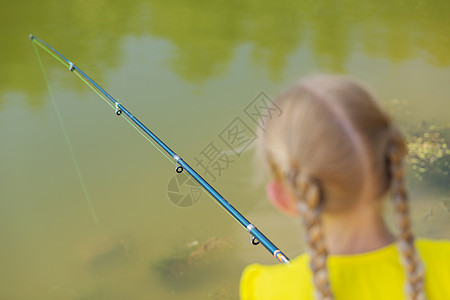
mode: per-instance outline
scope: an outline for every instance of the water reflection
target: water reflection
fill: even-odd
[[[104,236],[96,236],[90,240],[85,242],[80,245],[78,251],[81,264],[85,266],[89,270],[93,272],[102,272],[107,271],[114,267],[119,266],[128,262],[135,256],[135,252],[136,250],[130,233],[114,237]]]
[[[81,62],[101,81],[107,70],[121,62],[121,41],[128,35],[138,36],[147,35],[169,41],[175,48],[169,59],[169,66],[186,81],[199,84],[224,74],[232,61],[238,46],[247,44],[251,46],[251,57],[257,67],[265,67],[273,80],[280,79],[289,57],[302,47],[309,50],[318,65],[329,71],[346,72],[346,64],[353,53],[362,52],[369,56],[386,58],[392,61],[399,61],[412,58],[421,58],[436,66],[450,66],[450,38],[448,34],[450,9],[450,1],[424,1],[411,3],[406,1],[387,2],[347,1],[343,4],[330,0],[319,2],[285,0],[274,2],[247,1],[243,3],[236,1],[194,1],[184,2],[172,1],[140,1],[112,2],[107,1],[62,3],[55,1],[29,2],[25,8],[22,2],[8,2],[6,9],[2,9],[0,21],[1,28],[9,28],[0,32],[1,40],[8,43],[1,50],[0,63],[2,70],[0,84],[0,110],[8,92],[22,92],[28,95],[26,101],[31,106],[39,106],[43,101],[41,97],[45,90],[33,53],[26,37],[31,31],[52,43],[76,62]],[[10,26],[19,20],[21,26]]]
[[[450,123],[439,123],[422,121],[418,124],[410,118],[409,104],[405,101],[395,99],[388,104],[389,112],[394,116],[396,120],[402,124],[405,129],[405,135],[408,142],[408,149],[407,164],[409,169],[408,174],[411,180],[418,182],[425,181],[429,185],[442,188],[444,190],[450,186]]]
[[[424,122],[412,130],[408,145],[409,156],[408,161],[411,168],[412,174],[417,180],[426,180],[431,184],[446,187],[450,186],[450,151],[449,147],[450,141],[450,123],[439,125],[431,125]]]
[[[172,289],[181,290],[201,284],[201,280],[212,279],[203,276],[211,266],[211,261],[224,258],[224,250],[230,247],[230,241],[226,238],[219,238],[214,236],[202,241],[195,240],[175,246],[173,252],[166,257],[161,259],[154,264],[150,264],[149,271],[158,273],[162,283],[168,285]]]
[[[439,173],[449,158],[441,151],[450,140],[449,131],[441,126],[447,117],[448,93],[445,67],[450,65],[448,22],[450,1],[432,1],[417,3],[370,3],[366,1],[324,2],[281,0],[277,2],[250,1],[135,1],[45,1],[7,2],[0,13],[2,48],[0,58],[0,126],[2,139],[1,210],[2,270],[0,279],[5,285],[0,298],[13,299],[206,299],[236,299],[240,273],[244,265],[252,262],[275,263],[263,248],[249,246],[248,235],[211,202],[202,200],[191,209],[175,209],[166,197],[166,185],[174,173],[157,151],[148,148],[143,139],[135,134],[100,103],[95,104],[96,95],[51,57],[42,54],[57,99],[101,221],[99,228],[94,229],[54,112],[47,103],[48,93],[28,36],[31,32],[52,44],[112,93],[138,99],[129,108],[188,160],[240,113],[247,102],[262,90],[272,96],[294,77],[316,70],[355,73],[391,98],[396,97],[418,103],[419,116],[399,106],[396,118],[409,129],[408,136],[417,147],[417,156],[425,149],[423,180],[412,177],[413,220],[419,227],[419,234],[437,238],[450,236],[448,179]],[[263,188],[257,194],[248,188],[252,175],[248,157],[243,157],[215,186],[252,221],[293,257],[301,250],[301,242],[291,236],[301,236],[285,230],[286,218],[274,212],[263,199]],[[201,95],[191,95],[191,86],[204,88]],[[16,103],[5,108],[9,100],[26,103],[26,109]],[[238,242],[222,243],[222,236]],[[440,126],[438,138],[435,131],[429,126]],[[92,102],[88,108],[76,100]],[[439,177],[447,180],[438,185]]]

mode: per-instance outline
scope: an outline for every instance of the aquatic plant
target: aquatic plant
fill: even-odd
[[[411,123],[411,112],[407,101],[398,99],[394,99],[386,103],[389,112],[401,126],[408,142],[408,155],[406,160],[408,168],[408,174],[410,179],[420,181],[425,181],[429,184],[436,186],[448,186],[450,182],[450,123],[437,124],[427,121],[423,121],[418,124]]]
[[[130,261],[135,257],[135,247],[132,241],[130,234],[121,234],[123,235],[111,236],[97,236],[90,240],[86,241],[81,245],[80,245],[78,250],[80,259],[83,265],[90,271],[102,271],[112,267],[117,266]]]
[[[193,281],[183,277],[188,273],[190,274],[190,279],[195,278],[195,283],[199,283],[200,281],[194,270],[198,270],[202,265],[206,265],[214,260],[214,255],[230,246],[229,241],[225,238],[211,237],[201,242],[195,240],[187,243],[183,243],[181,246],[174,248],[173,252],[167,257],[160,260],[155,264],[151,264],[150,269],[157,272],[163,281],[167,284],[177,288],[194,284]],[[204,278],[204,274],[210,274],[210,272],[205,272],[199,272]]]
[[[407,161],[412,177],[420,181],[425,180],[429,181],[434,184],[441,185],[446,185],[450,184],[450,151],[449,147],[450,143],[450,123],[438,125],[433,124],[429,126],[425,121],[408,135],[408,154]]]

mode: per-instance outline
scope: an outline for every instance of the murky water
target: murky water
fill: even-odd
[[[397,2],[388,4],[348,1],[342,2],[284,1],[275,2],[195,1],[180,3],[173,1],[79,2],[45,1],[9,2],[1,9],[0,92],[0,242],[0,299],[236,299],[239,277],[244,266],[253,262],[274,263],[267,251],[250,245],[248,233],[204,194],[189,208],[176,207],[168,197],[168,184],[175,174],[173,165],[168,161],[72,74],[45,53],[41,53],[58,107],[98,222],[95,223],[28,36],[33,33],[50,43],[95,79],[188,162],[193,162],[212,143],[224,151],[231,151],[220,137],[224,129],[238,117],[250,127],[255,126],[243,110],[262,92],[271,97],[300,76],[316,72],[340,72],[357,77],[371,85],[391,108],[411,142],[409,185],[417,234],[424,237],[450,238],[449,116],[450,78],[450,1]],[[230,152],[231,162],[226,170],[215,176],[214,186],[235,206],[292,258],[302,251],[299,223],[275,212],[264,199],[263,188],[254,188],[250,150],[239,156]]]

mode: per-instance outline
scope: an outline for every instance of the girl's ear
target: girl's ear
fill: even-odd
[[[293,216],[297,216],[298,212],[295,199],[282,183],[278,181],[272,181],[267,184],[266,188],[266,192],[269,199],[272,204],[278,209],[284,213]]]

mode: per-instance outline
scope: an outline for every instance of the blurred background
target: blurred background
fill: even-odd
[[[341,73],[358,78],[372,87],[397,120],[409,140],[408,184],[415,230],[419,237],[450,238],[450,117],[450,2],[442,0],[422,1],[266,1],[80,1],[29,0],[4,2],[0,11],[0,228],[0,299],[237,299],[240,273],[250,263],[277,263],[262,246],[252,246],[247,232],[203,192],[192,205],[175,205],[169,197],[175,174],[173,166],[83,83],[47,53],[40,51],[62,123],[58,117],[28,35],[32,33],[49,43],[82,69],[122,103],[192,166],[211,143],[227,153],[233,162],[212,180],[215,188],[292,259],[304,251],[299,221],[279,214],[265,199],[264,185],[256,185],[252,146],[238,155],[231,151],[219,136],[238,117],[254,130],[256,126],[245,113],[245,108],[262,93],[273,99],[284,88],[302,76],[319,72]],[[192,187],[177,179],[176,185],[180,194],[192,192]],[[387,203],[386,210],[389,219],[391,207]],[[69,139],[67,143],[62,125]]]

